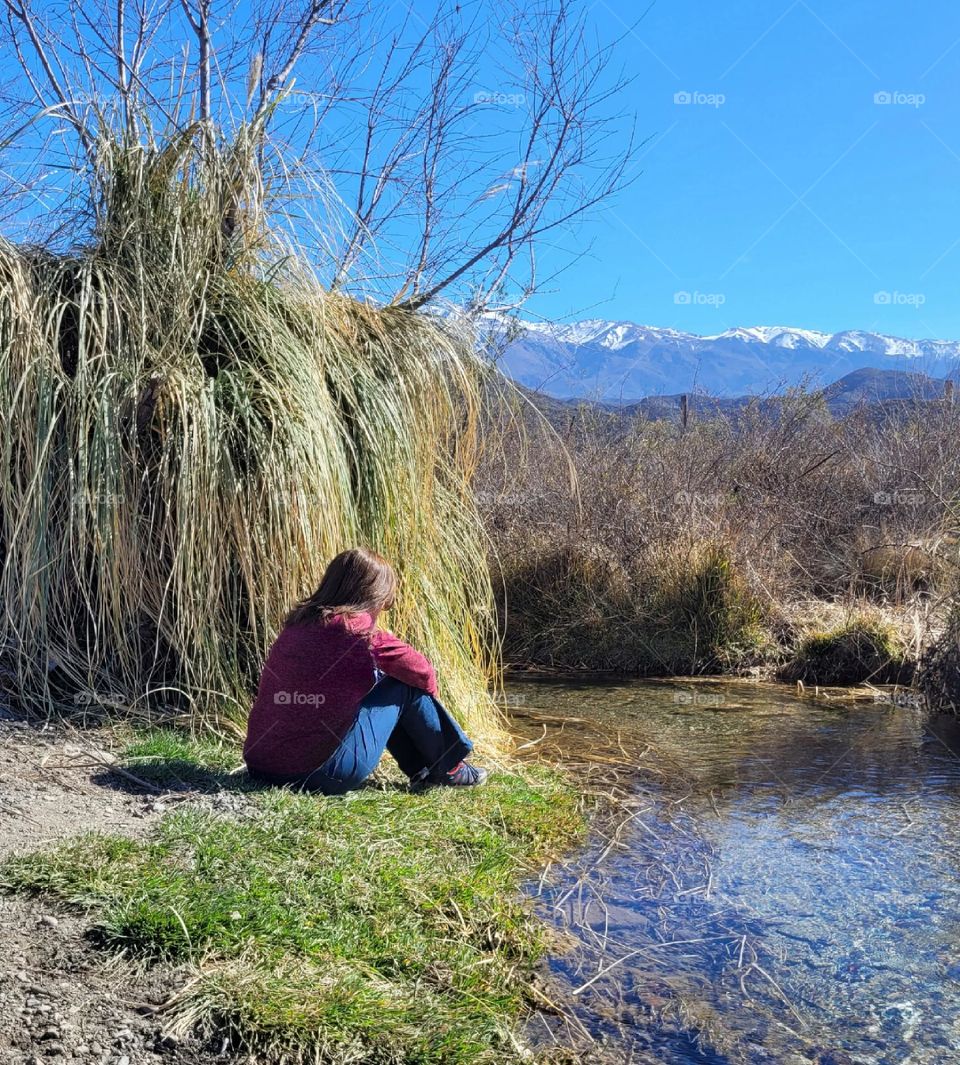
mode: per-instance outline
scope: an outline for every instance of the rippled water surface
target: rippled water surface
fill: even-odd
[[[931,719],[886,697],[842,706],[800,698],[772,685],[721,682],[582,684],[524,681],[511,685],[517,732],[572,759],[586,789],[617,783],[623,797],[617,816],[602,821],[582,860],[543,889],[542,902],[575,936],[573,949],[552,961],[551,993],[575,1004],[579,1023],[618,1060],[675,1062],[898,1063],[929,1065],[960,1061],[960,730],[954,719]]]

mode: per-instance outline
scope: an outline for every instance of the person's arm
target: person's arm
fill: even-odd
[[[377,630],[372,635],[370,645],[377,668],[389,676],[426,691],[432,695],[437,695],[437,683],[434,668],[425,656],[400,640],[389,631]]]

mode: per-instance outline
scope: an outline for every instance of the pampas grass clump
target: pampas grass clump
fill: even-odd
[[[492,724],[485,686],[492,632],[485,547],[470,491],[481,369],[468,342],[435,320],[393,307],[376,308],[324,290],[300,261],[270,237],[244,139],[215,148],[193,129],[157,152],[105,140],[99,149],[86,238],[66,252],[0,244],[0,659],[3,687],[33,711],[119,707],[187,715],[195,724],[240,723],[246,715],[263,658],[287,607],[314,587],[328,559],[348,545],[367,543],[397,563],[402,595],[390,623],[436,660],[448,701],[474,729]]]

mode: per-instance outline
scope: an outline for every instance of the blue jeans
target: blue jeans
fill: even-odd
[[[409,778],[429,778],[450,770],[471,752],[473,746],[455,720],[437,699],[427,692],[385,675],[361,702],[357,718],[333,754],[318,768],[300,781],[301,788],[337,796],[360,786],[373,771],[386,748]]]

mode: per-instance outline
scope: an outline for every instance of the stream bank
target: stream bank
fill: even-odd
[[[2,978],[0,1060],[14,1062],[86,1060],[103,1065],[158,1065],[253,1055],[264,1062],[306,1060],[341,1065],[371,1061],[502,1062],[528,1060],[515,1024],[539,993],[531,968],[553,944],[551,929],[532,913],[521,889],[530,872],[570,847],[584,828],[577,797],[556,773],[543,768],[500,766],[486,787],[465,792],[444,788],[411,795],[393,773],[379,774],[370,786],[336,799],[254,787],[244,775],[232,772],[240,752],[165,729],[142,734],[78,733],[5,722],[0,726],[10,738],[0,780],[9,847],[0,871],[6,909]]]
[[[67,912],[49,902],[7,893],[0,900],[0,1062],[21,1065],[56,1063],[152,1065],[196,1065],[209,1059],[209,1048],[195,1038],[174,1039],[166,1034],[154,1008],[185,984],[189,973],[174,965],[158,965],[149,971],[118,958],[107,960],[88,936],[89,922],[81,913]],[[0,861],[14,854],[53,846],[81,831],[104,831],[142,839],[167,809],[154,795],[104,786],[103,777],[114,757],[108,735],[80,737],[66,729],[37,727],[4,713],[0,721]]]
[[[955,856],[960,852],[960,736],[955,719],[931,719],[898,690],[806,692],[762,683],[710,680],[579,682],[553,679],[511,681],[506,693],[523,757],[564,761],[580,795],[606,803],[581,851],[539,873],[573,838],[563,791],[544,791],[556,834],[544,831],[530,788],[484,789],[484,806],[463,823],[452,808],[407,813],[389,779],[313,822],[323,803],[261,811],[262,797],[237,787],[224,752],[159,735],[138,741],[1,721],[0,803],[8,852],[43,854],[17,866],[14,881],[40,895],[6,894],[0,998],[0,1061],[89,1061],[104,1065],[183,1065],[243,1053],[237,1014],[190,1012],[199,974],[211,980],[200,1003],[216,1003],[231,949],[250,931],[290,945],[295,925],[259,926],[264,895],[210,891],[249,867],[247,827],[267,827],[271,850],[262,865],[299,893],[299,869],[277,864],[276,841],[294,824],[338,844],[337,876],[388,887],[394,898],[366,901],[353,911],[362,922],[392,920],[414,865],[380,864],[381,880],[349,844],[359,825],[379,825],[379,843],[415,838],[434,866],[440,853],[478,861],[457,884],[441,876],[433,916],[469,950],[488,951],[521,973],[541,954],[539,975],[506,985],[505,1017],[516,1017],[524,1001],[540,1005],[519,1039],[505,1023],[455,1029],[474,1040],[434,1047],[436,1061],[511,1060],[529,1042],[544,1061],[685,1065],[903,1065],[937,1065],[960,1054],[960,1025],[951,1005],[960,991],[960,972],[954,962],[960,900]],[[457,968],[426,943],[398,968],[395,935],[375,970],[422,989],[435,996],[459,989]],[[319,976],[308,972],[292,998],[248,996],[257,1016],[316,1041],[323,1018],[288,1012]],[[506,874],[518,890],[523,882],[542,924],[520,925],[521,909],[489,907],[490,893],[503,898]],[[354,1011],[354,1041],[341,1036],[334,1061],[366,1060],[374,1030]],[[89,828],[123,838],[112,850],[56,846]],[[402,1061],[425,1053],[413,1043],[391,1050]],[[141,961],[118,959],[117,946],[127,946]],[[383,1013],[385,988],[378,982],[373,1002]],[[437,850],[431,823],[452,851]],[[116,775],[118,754],[134,779]],[[449,1032],[436,1014],[427,1027]],[[423,1025],[402,1029],[415,1042]],[[324,908],[298,895],[311,913]]]

